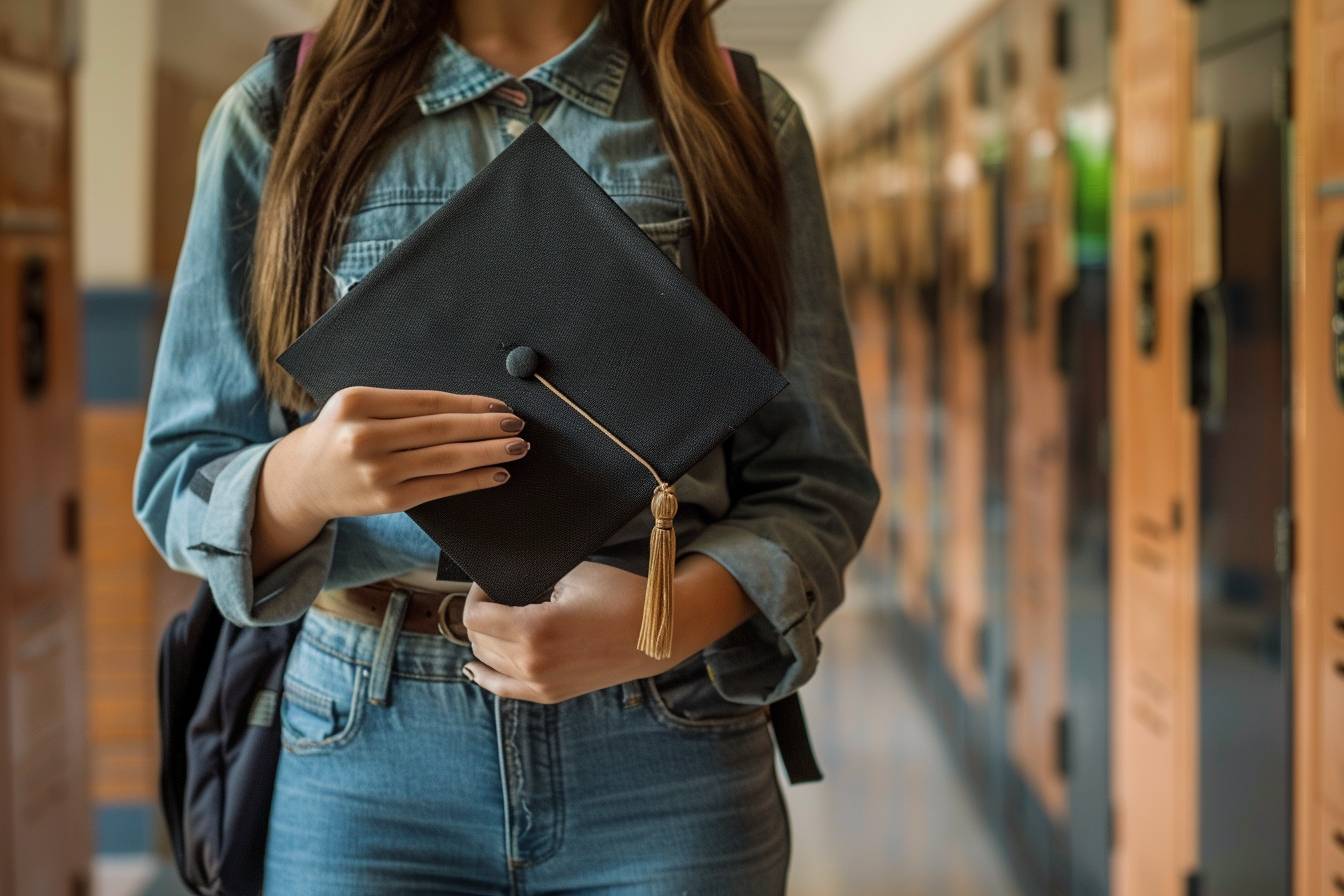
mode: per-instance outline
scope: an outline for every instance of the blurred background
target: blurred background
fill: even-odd
[[[957,0],[733,0],[716,14],[723,43],[752,51],[799,99],[819,149],[885,503],[851,576],[851,600],[826,626],[826,663],[802,694],[828,782],[788,789],[795,841],[790,892],[806,896],[936,894],[1111,894],[1166,896],[1344,895],[1344,188],[1344,1],[1334,0]],[[191,599],[195,582],[166,569],[131,516],[130,490],[151,366],[189,204],[198,137],[215,100],[276,35],[315,27],[329,0],[0,0],[0,876],[0,894],[178,894],[156,810],[155,648],[165,622]]]

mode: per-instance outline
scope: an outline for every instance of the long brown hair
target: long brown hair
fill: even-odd
[[[316,35],[309,57],[296,77],[277,132],[261,199],[254,244],[249,325],[266,393],[286,407],[308,410],[312,402],[273,359],[325,310],[332,296],[326,272],[344,240],[345,222],[356,209],[381,147],[399,128],[415,118],[414,102],[447,21],[443,0],[338,0]],[[789,291],[784,253],[785,199],[770,126],[735,85],[718,49],[710,15],[724,0],[607,0],[612,23],[625,42],[658,121],[662,140],[679,176],[692,221],[698,285],[772,361],[780,365],[788,349]]]

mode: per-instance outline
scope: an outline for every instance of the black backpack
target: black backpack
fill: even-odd
[[[176,616],[165,631],[159,647],[158,690],[161,759],[160,802],[180,877],[199,896],[253,896],[261,892],[271,799],[281,747],[278,715],[285,664],[303,621],[268,627],[239,627],[222,618],[207,584],[202,583],[190,609]],[[790,780],[797,783],[821,778],[808,741],[799,699],[795,693],[771,705],[770,722]],[[300,59],[304,35],[273,37],[267,49],[276,69],[276,110],[282,109]],[[731,50],[731,61],[742,90],[763,110],[761,87],[753,56]],[[208,498],[211,482],[198,471],[191,488]],[[299,422],[293,414],[285,414],[290,429]]]

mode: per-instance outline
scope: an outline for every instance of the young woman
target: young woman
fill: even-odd
[[[851,349],[812,148],[797,106],[767,75],[764,117],[737,87],[699,0],[338,0],[299,71],[281,115],[272,61],[260,60],[221,99],[203,134],[193,206],[160,346],[135,490],[136,516],[172,566],[207,579],[224,615],[240,625],[269,625],[307,616],[287,666],[280,714],[285,749],[278,769],[266,858],[266,892],[277,894],[452,893],[781,894],[790,845],[764,707],[797,689],[816,670],[819,626],[842,600],[842,575],[868,528],[876,500]],[[635,651],[645,580],[618,559],[647,549],[647,512],[559,582],[550,602],[517,609],[494,603],[471,584],[436,581],[437,547],[401,510],[475,489],[508,488],[509,466],[527,463],[527,424],[493,397],[353,387],[315,411],[273,358],[532,121],[540,122],[785,373],[792,384],[681,481],[674,656],[661,662]]]

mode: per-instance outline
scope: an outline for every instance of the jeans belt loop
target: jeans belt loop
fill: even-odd
[[[388,693],[398,635],[402,626],[410,596],[409,592],[401,588],[396,588],[390,594],[377,642],[370,672],[369,693],[369,701],[374,704],[383,705],[388,702]]]

